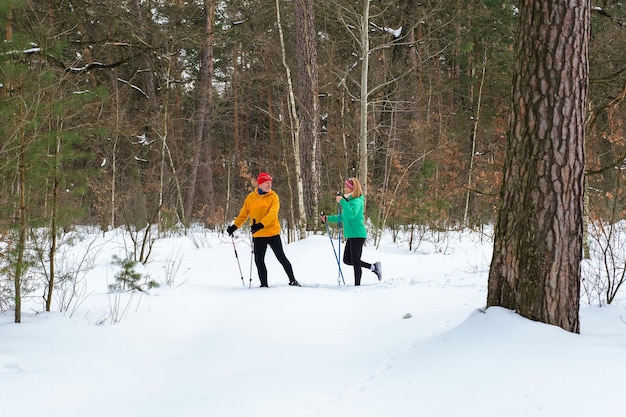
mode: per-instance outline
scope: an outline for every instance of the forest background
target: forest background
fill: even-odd
[[[484,0],[426,1],[322,1],[305,0],[283,1],[38,1],[10,0],[0,4],[0,20],[6,40],[0,46],[0,233],[12,265],[25,265],[23,245],[33,240],[49,263],[48,277],[54,277],[53,259],[59,232],[77,225],[98,225],[103,232],[124,225],[129,231],[156,230],[161,233],[198,222],[210,228],[223,229],[237,213],[260,170],[272,173],[275,189],[281,197],[281,215],[289,241],[302,237],[307,230],[320,230],[316,214],[335,210],[333,195],[347,176],[358,176],[367,186],[367,215],[373,229],[476,227],[495,222],[506,142],[517,22],[517,2]],[[612,223],[624,217],[626,197],[621,176],[626,165],[626,103],[626,9],[621,2],[605,0],[593,3],[588,117],[586,121],[586,194],[589,219]],[[149,250],[149,233],[144,233],[135,257],[143,261]],[[20,267],[9,275],[21,275]]]

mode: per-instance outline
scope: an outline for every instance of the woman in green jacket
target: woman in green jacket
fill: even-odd
[[[336,196],[336,201],[341,205],[341,214],[328,216],[322,214],[321,218],[322,222],[327,222],[335,223],[342,222],[346,242],[343,257],[343,262],[348,265],[352,265],[354,269],[355,286],[359,286],[361,281],[362,272],[361,268],[366,268],[375,273],[379,281],[382,279],[382,271],[380,261],[373,264],[368,263],[361,260],[362,251],[367,235],[367,233],[364,222],[364,198],[361,183],[355,178],[347,178],[344,183],[344,194]]]

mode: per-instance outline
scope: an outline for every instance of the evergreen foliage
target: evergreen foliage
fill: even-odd
[[[119,268],[118,272],[115,275],[115,283],[109,285],[109,291],[111,292],[130,291],[128,292],[139,291],[144,292],[154,288],[158,288],[159,286],[158,282],[147,277],[143,277],[143,275],[135,269],[138,263],[139,262],[128,258],[123,259],[116,255],[113,255],[113,264]]]

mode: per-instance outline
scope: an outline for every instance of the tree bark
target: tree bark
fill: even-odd
[[[201,49],[200,72],[198,82],[198,103],[195,135],[191,165],[191,173],[185,208],[185,219],[191,219],[195,200],[199,168],[204,160],[206,165],[206,171],[211,171],[211,148],[209,127],[211,110],[211,89],[213,67],[212,44],[212,30],[214,7],[213,0],[204,0],[204,7],[205,18],[204,41]],[[212,185],[212,172],[206,172],[205,187],[209,214],[213,215]],[[207,186],[210,181],[211,185]]]
[[[584,128],[588,80],[589,4],[588,0],[574,0],[566,2],[551,2],[532,0],[521,3],[520,15],[507,150],[498,220],[496,226],[493,256],[489,276],[487,305],[512,309],[527,318],[558,326],[575,333],[579,332],[580,265],[582,256],[584,173]]]
[[[294,5],[294,11],[296,22],[296,44],[298,59],[298,86],[297,90],[300,125],[299,136],[302,173],[302,181],[309,186],[304,196],[304,201],[307,219],[311,219],[315,222],[318,217],[314,215],[318,210],[319,190],[321,185],[320,166],[321,153],[319,148],[320,132],[320,117],[318,93],[318,73],[316,35],[314,24],[314,6],[312,0],[295,0]],[[304,238],[304,230],[301,229],[301,234]]]

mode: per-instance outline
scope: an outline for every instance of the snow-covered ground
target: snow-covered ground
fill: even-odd
[[[428,234],[415,252],[385,236],[379,250],[368,244],[362,257],[367,261],[382,261],[384,280],[365,270],[361,287],[354,287],[352,269],[343,266],[347,286],[337,284],[337,264],[327,235],[318,235],[284,246],[302,288],[289,287],[287,278],[270,249],[267,256],[270,289],[260,288],[254,268],[250,290],[250,239],[241,230],[235,235],[242,274],[229,236],[200,231],[187,236],[156,240],[147,265],[136,268],[145,277],[162,283],[148,294],[108,293],[108,288],[121,268],[112,262],[113,253],[124,259],[132,244],[128,235],[118,230],[102,236],[90,236],[64,256],[66,271],[89,259],[82,254],[87,245],[95,265],[86,273],[77,275],[76,295],[57,293],[55,312],[42,312],[41,290],[25,302],[21,324],[15,324],[12,310],[0,314],[0,408],[4,416],[89,417],[133,416],[168,417],[216,416],[223,417],[411,417],[418,416],[481,417],[584,416],[623,417],[625,412],[624,377],[626,369],[626,305],[621,300],[609,306],[581,306],[581,335],[570,334],[556,327],[529,321],[505,309],[492,308],[483,313],[492,242],[476,232]],[[68,311],[58,312],[62,294]]]

